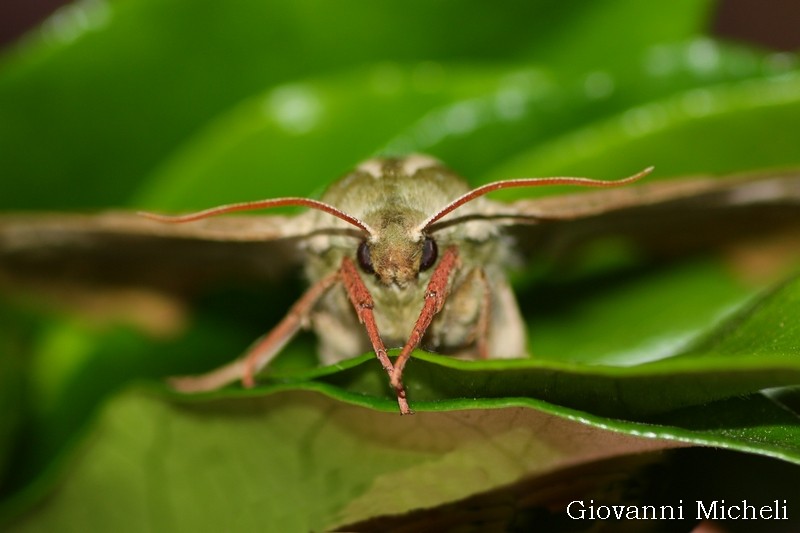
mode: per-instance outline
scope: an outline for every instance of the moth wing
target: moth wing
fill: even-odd
[[[0,281],[12,284],[30,282],[66,282],[98,286],[133,286],[175,291],[183,291],[221,279],[252,280],[277,278],[300,260],[298,238],[308,229],[303,215],[293,217],[279,216],[230,216],[180,224],[157,222],[129,212],[107,212],[93,215],[40,213],[0,214]]]
[[[659,255],[671,255],[758,237],[767,233],[782,232],[796,232],[800,226],[800,170],[779,173],[726,177],[699,177],[683,178],[626,187],[519,201],[509,205],[514,218],[508,224],[524,252],[558,255],[585,241],[608,235],[623,237],[634,242],[638,247]]]
[[[518,201],[512,204],[512,210],[526,217],[532,217],[541,220],[564,220],[582,218],[622,210],[663,205],[670,207],[694,202],[713,207],[726,206],[791,203],[796,205],[800,200],[800,170],[779,173],[746,175],[727,177],[688,177],[618,188]]]

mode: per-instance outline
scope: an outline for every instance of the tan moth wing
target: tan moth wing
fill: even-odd
[[[509,204],[509,213],[517,217],[506,222],[523,254],[532,259],[538,257],[561,258],[590,240],[611,236],[624,238],[637,248],[656,257],[670,257],[712,247],[722,247],[775,235],[800,235],[800,171],[791,171],[724,177],[692,177],[645,183],[623,188],[562,195],[519,201]]]
[[[21,213],[0,214],[0,281],[5,284],[70,283],[94,287],[115,286],[134,286],[174,292],[191,290],[223,279],[260,280],[279,279],[288,269],[302,260],[297,248],[297,240],[307,227],[303,222],[303,216],[233,216],[206,220],[187,225],[164,224],[145,219],[132,212],[109,212],[97,214]]]

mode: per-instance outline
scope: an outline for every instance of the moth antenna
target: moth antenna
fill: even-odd
[[[498,181],[489,183],[469,191],[442,208],[419,225],[415,231],[421,232],[457,208],[474,199],[499,189],[554,185],[571,185],[589,187],[615,187],[625,185],[637,181],[651,173],[655,167],[651,166],[629,177],[613,181],[598,180],[582,177],[559,177],[525,178]]]
[[[371,236],[376,235],[371,227],[359,219],[350,215],[331,205],[312,199],[297,197],[288,197],[284,198],[270,199],[222,205],[197,212],[174,216],[138,211],[139,215],[152,220],[168,223],[182,223],[195,221],[210,217],[233,212],[262,209],[286,206],[303,206],[326,212],[363,230]]]

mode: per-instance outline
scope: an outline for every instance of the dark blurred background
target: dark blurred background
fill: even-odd
[[[796,0],[721,0],[718,5],[712,29],[714,34],[730,39],[757,44],[771,49],[788,51],[800,48],[800,3]],[[64,0],[1,0],[0,5],[0,47],[5,47],[17,40],[27,31],[60,7],[71,2]]]

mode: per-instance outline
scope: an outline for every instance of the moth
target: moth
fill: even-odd
[[[598,233],[624,233],[639,242],[679,240],[701,248],[722,225],[738,237],[752,231],[753,208],[787,206],[791,214],[779,223],[796,222],[800,183],[796,174],[734,179],[695,178],[632,186],[652,171],[651,167],[624,179],[606,181],[577,177],[522,178],[495,182],[472,189],[463,179],[430,156],[414,155],[403,158],[379,158],[364,162],[329,187],[321,199],[281,198],[225,205],[183,215],[108,213],[96,215],[6,215],[0,218],[0,279],[42,275],[55,263],[71,274],[87,272],[112,284],[133,277],[156,286],[165,283],[157,274],[175,272],[180,282],[225,275],[228,270],[278,274],[276,264],[303,264],[310,286],[277,325],[240,358],[207,374],[172,378],[170,382],[180,392],[210,391],[240,380],[245,387],[254,387],[255,378],[302,328],[310,328],[318,335],[320,360],[328,365],[372,350],[388,376],[402,414],[411,413],[403,383],[403,371],[415,347],[467,358],[513,358],[527,355],[525,328],[506,273],[524,254],[563,247],[565,240],[580,241]],[[613,189],[505,203],[489,200],[485,195],[503,188],[566,185]],[[267,209],[282,206],[302,206],[310,209],[296,216],[219,216],[241,211]],[[158,266],[157,273],[130,273],[143,258]],[[394,362],[387,354],[387,348],[401,348]]]

